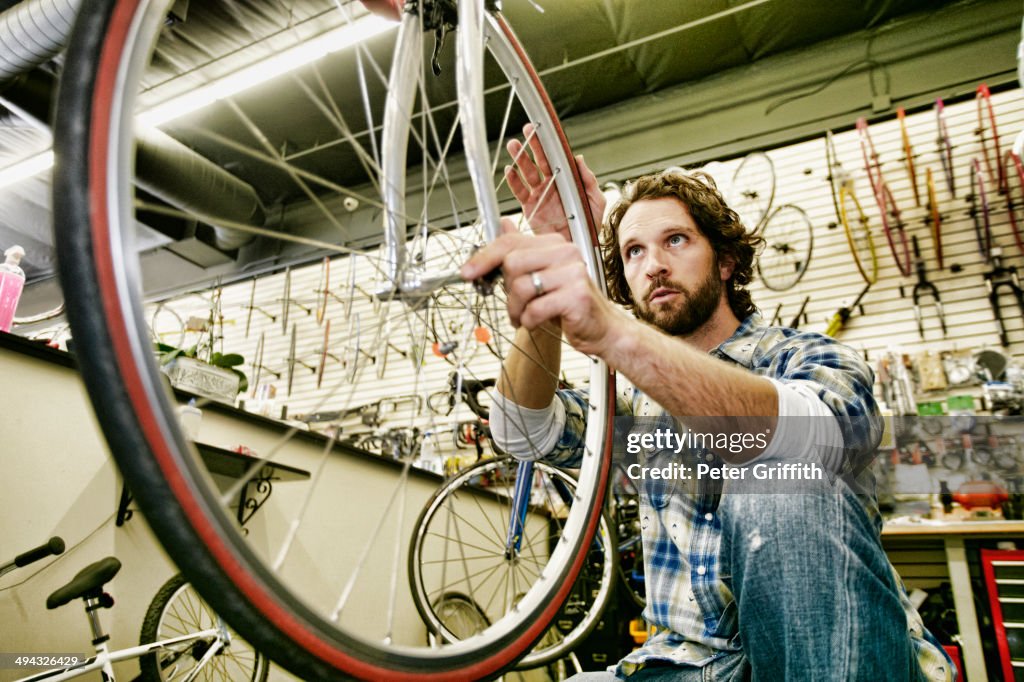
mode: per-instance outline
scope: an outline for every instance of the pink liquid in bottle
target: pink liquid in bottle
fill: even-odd
[[[13,246],[5,252],[6,261],[0,265],[0,331],[9,332],[14,318],[20,296],[24,287],[25,277],[23,270],[19,266],[20,261],[24,254],[24,250],[19,246]]]

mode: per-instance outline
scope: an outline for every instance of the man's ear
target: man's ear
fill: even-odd
[[[722,281],[728,281],[731,277],[735,268],[735,257],[728,255],[723,255],[719,260],[719,266],[720,276]]]

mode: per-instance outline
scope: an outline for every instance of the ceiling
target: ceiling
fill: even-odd
[[[880,58],[870,52],[874,40],[894,42],[891,50],[906,49],[907,40],[891,35],[920,26],[971,26],[972,40],[989,41],[988,32],[1005,42],[1020,36],[1020,2],[985,0],[838,0],[826,3],[801,0],[713,0],[644,3],[633,0],[507,0],[502,7],[538,70],[574,145],[607,151],[595,166],[600,174],[640,168],[666,158],[664,144],[612,147],[616,122],[621,121],[623,133],[679,120],[671,114],[700,106],[714,110],[717,100],[723,108],[751,82],[771,82],[776,97],[807,81],[828,82],[850,75],[855,69],[817,70],[843,50],[860,50],[862,63],[875,64]],[[311,202],[285,172],[239,151],[236,145],[259,148],[256,131],[293,164],[342,184],[360,182],[360,163],[338,142],[339,133],[295,79],[282,79],[237,96],[248,123],[226,103],[218,103],[197,114],[210,135],[194,136],[194,124],[165,126],[164,131],[253,188],[266,225],[292,215],[291,231],[308,229],[300,218]],[[174,6],[147,82],[153,93],[184,91],[214,74],[231,71],[340,22],[333,0],[179,0]],[[31,283],[25,295],[29,306],[44,307],[55,294],[47,172],[0,190],[0,248],[18,242],[28,251],[24,264]],[[60,74],[60,56],[18,79],[0,85],[0,141],[0,169],[49,147],[48,121],[54,79]],[[297,255],[257,248],[217,250],[204,232],[165,230],[153,233],[154,262],[196,274],[213,270],[225,277],[278,266]],[[317,67],[329,90],[342,90],[355,71],[352,49],[326,56]],[[826,119],[809,115],[813,102],[771,124],[780,136],[806,134]],[[701,125],[704,133],[675,139],[670,158],[696,157],[701,138],[714,139],[716,125],[695,116],[687,125]],[[929,68],[914,77],[940,80],[912,92],[922,99],[954,79]],[[888,92],[879,94],[873,81],[870,105],[887,107],[909,79],[897,80]],[[366,42],[369,52],[386,64],[389,48],[387,37]],[[750,133],[730,151],[748,150],[772,138]],[[991,69],[1011,81],[1013,54]],[[944,32],[950,45],[959,40],[951,28],[934,29],[927,36]],[[920,50],[933,59],[942,55],[924,41]],[[453,48],[442,53],[442,68],[450,67]],[[0,9],[15,12],[19,3],[3,0]],[[789,123],[800,120],[810,127],[798,131]],[[973,72],[961,80],[979,82]]]

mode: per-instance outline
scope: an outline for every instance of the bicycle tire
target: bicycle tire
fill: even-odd
[[[421,649],[331,618],[304,598],[304,583],[284,584],[287,576],[273,568],[272,550],[261,556],[249,544],[173,417],[175,407],[162,388],[162,379],[151,358],[137,312],[142,306],[137,268],[123,266],[125,257],[134,257],[127,230],[134,222],[131,183],[134,103],[137,83],[164,23],[163,8],[133,0],[99,0],[82,8],[70,41],[56,127],[56,149],[67,160],[55,174],[55,212],[61,232],[59,245],[63,282],[71,290],[69,317],[75,327],[76,347],[102,428],[138,503],[164,547],[208,603],[252,643],[303,679],[329,680],[356,677],[398,679],[476,679],[496,675],[542,637],[582,567],[590,540],[598,528],[609,458],[602,456],[610,439],[614,390],[610,373],[602,363],[592,362],[590,416],[578,492],[585,504],[577,505],[566,524],[565,541],[556,549],[542,579],[531,587],[517,612],[494,623],[482,638],[438,649]],[[554,179],[576,243],[597,286],[605,286],[594,247],[597,237],[570,149],[537,76],[503,16],[488,12],[484,27],[491,56],[517,85],[512,92],[529,119],[537,123],[538,136],[559,176]],[[407,34],[423,36],[418,15],[406,13]],[[366,363],[352,359],[352,378],[359,378]],[[395,488],[396,495],[408,477],[404,472]],[[422,52],[416,49],[413,59],[422,64]]]
[[[147,609],[140,632],[140,645],[156,642],[215,627],[218,619],[181,574],[174,575],[160,588]],[[233,635],[223,651],[215,655],[209,663],[195,679],[206,681],[233,682],[265,682],[269,673],[269,661],[239,636]],[[210,645],[207,641],[189,642],[184,648],[165,648],[140,658],[140,677],[143,682],[167,682],[184,679],[195,671],[193,667]]]
[[[868,218],[855,194],[843,187],[840,191],[841,220],[850,250],[859,273],[867,284],[872,284],[876,282],[878,277],[878,259]],[[855,212],[851,216],[851,207]]]
[[[447,482],[426,504],[419,516],[409,553],[410,585],[416,607],[429,631],[448,641],[463,639],[437,610],[438,600],[446,594],[464,590],[487,622],[493,620],[488,612],[516,608],[515,576],[531,572],[529,565],[538,552],[549,551],[561,535],[558,520],[559,506],[565,503],[543,484],[549,495],[539,503],[529,503],[533,512],[547,517],[524,534],[525,547],[512,557],[506,553],[505,541],[516,468],[511,457],[483,461],[462,470]],[[565,656],[579,645],[596,627],[613,594],[613,585],[618,574],[617,547],[610,522],[602,515],[600,530],[593,543],[597,546],[573,589],[579,592],[572,615],[563,613],[542,647],[533,649],[515,666],[518,670],[542,666]],[[540,461],[533,464],[534,476],[561,482],[571,494],[575,492],[575,480],[562,470]],[[444,566],[425,560],[426,545],[444,543],[444,551],[428,553],[445,557]],[[507,593],[505,605],[494,603],[498,580]],[[481,593],[488,582],[503,570],[507,579],[499,577]],[[479,481],[489,482],[485,487],[478,486]],[[482,579],[474,586],[474,580],[482,575]],[[448,563],[459,564],[449,570]],[[575,615],[585,609],[577,621]]]
[[[765,248],[757,260],[757,271],[766,287],[775,291],[785,291],[795,286],[803,276],[809,265],[813,249],[813,227],[804,210],[791,204],[779,206],[769,217],[761,234],[765,241]]]
[[[984,261],[988,262],[991,258],[992,244],[990,209],[987,192],[988,178],[978,158],[974,157],[971,163],[971,207],[970,212],[978,250]]]
[[[1011,230],[1015,242],[1020,252],[1024,255],[1024,212],[1024,171],[1024,166],[1019,156],[1011,150],[1006,153],[1004,160],[1005,172],[1007,180],[1006,200]]]

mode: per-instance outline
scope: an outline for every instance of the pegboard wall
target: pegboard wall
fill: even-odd
[[[947,334],[943,337],[930,296],[921,296],[925,335],[921,339],[913,313],[911,295],[917,275],[902,276],[882,232],[879,212],[864,165],[859,136],[856,128],[835,132],[834,141],[839,162],[852,176],[854,189],[871,226],[879,264],[878,278],[840,334],[841,340],[872,355],[891,348],[939,351],[952,348],[1001,347],[982,274],[992,268],[979,253],[972,214],[970,167],[973,159],[983,157],[975,99],[946,105],[945,114],[952,147],[956,195],[951,195],[944,178],[939,155],[937,117],[933,108],[906,115],[906,127],[912,147],[921,205],[916,205],[905,163],[900,127],[895,115],[871,121],[869,128],[885,178],[900,209],[908,238],[916,235],[927,270],[927,279],[938,288],[946,318]],[[841,306],[851,304],[865,285],[856,267],[832,201],[824,136],[768,152],[776,172],[775,204],[792,203],[804,209],[814,226],[814,250],[804,277],[793,287],[783,292],[769,290],[758,280],[751,287],[754,299],[766,318],[771,318],[781,303],[781,318],[788,325],[806,297],[810,297],[800,328],[824,332],[831,317]],[[1022,255],[1011,233],[1007,197],[998,191],[995,180],[989,182],[987,195],[994,246],[1002,249],[1004,265],[1022,266]],[[1024,130],[1024,96],[1018,89],[992,94],[1002,153],[1009,151],[1017,134]],[[1018,357],[1024,352],[1024,329],[1019,308],[1011,295],[1004,293],[1001,300],[1010,343],[1004,350]],[[933,169],[940,215],[944,268],[938,268],[926,197],[925,168]],[[731,160],[715,173],[727,184],[739,160]]]
[[[859,136],[854,126],[834,133],[836,153],[870,222],[878,258],[878,277],[838,336],[844,342],[862,351],[872,363],[883,353],[999,349],[1020,361],[1024,351],[1024,321],[1011,293],[1000,298],[1009,344],[1001,347],[982,274],[993,267],[979,254],[972,215],[970,166],[982,153],[976,100],[946,103],[945,114],[952,147],[956,194],[947,187],[940,163],[936,112],[931,108],[906,114],[906,126],[913,152],[921,204],[916,205],[906,166],[900,127],[895,114],[870,121],[870,131],[884,176],[900,209],[908,239],[916,235],[927,270],[927,279],[937,287],[944,309],[947,333],[943,336],[931,296],[922,296],[925,338],[918,333],[910,299],[917,275],[902,276],[889,250],[864,164]],[[283,272],[223,287],[220,302],[224,322],[218,348],[244,355],[250,381],[257,379],[254,365],[262,336],[262,366],[257,384],[242,396],[248,409],[290,415],[335,409],[339,405],[361,405],[392,398],[395,422],[441,432],[453,421],[472,417],[467,410],[443,418],[429,413],[424,403],[429,393],[443,388],[452,364],[431,352],[431,343],[423,338],[423,326],[397,323],[398,307],[382,317],[369,294],[375,289],[376,252],[353,258],[332,258],[330,288],[340,293],[328,297],[325,318],[332,324],[327,339],[332,355],[318,389],[316,368],[325,335],[325,324],[317,322],[315,310],[324,265],[319,262],[291,269],[287,325],[282,323],[286,276]],[[804,210],[813,225],[813,251],[805,274],[791,289],[774,292],[756,280],[750,289],[765,318],[789,324],[807,298],[799,328],[823,332],[838,308],[850,305],[866,285],[854,263],[833,203],[823,136],[767,151],[773,163],[776,180],[773,205],[794,204]],[[1007,198],[991,180],[988,190],[993,245],[1001,249],[1004,265],[1024,267],[1024,257],[1011,234]],[[1024,126],[1024,94],[1016,89],[992,94],[1000,146],[1004,155]],[[208,314],[212,295],[204,293],[169,301],[153,321],[163,341],[178,343],[176,317]],[[375,378],[354,397],[338,354],[351,349],[350,336],[361,326],[360,355]],[[926,167],[935,177],[945,268],[936,263],[925,184]],[[742,158],[714,162],[709,168],[726,190]],[[563,361],[569,379],[578,383],[585,377],[586,359],[578,356]],[[291,352],[292,325],[297,331],[295,374],[289,396],[285,374]],[[261,386],[273,384],[277,393],[272,405],[258,399]],[[449,324],[467,349],[474,342],[457,321]],[[390,318],[397,321],[367,334],[369,320]],[[499,374],[495,361],[478,372],[478,379]],[[341,292],[352,281],[360,288],[349,302]],[[366,431],[374,429],[354,418],[344,428]],[[378,364],[386,352],[388,359],[382,372]],[[417,381],[414,366],[424,368]],[[771,223],[765,229],[770,240]]]

